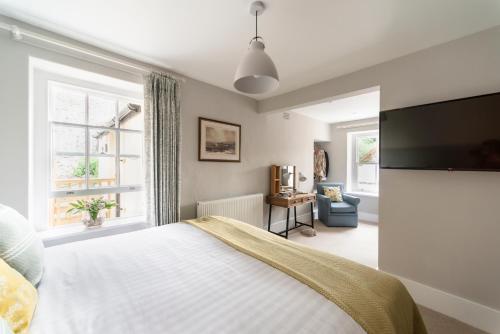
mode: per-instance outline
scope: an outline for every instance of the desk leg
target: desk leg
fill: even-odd
[[[310,203],[311,211],[311,223],[313,229],[314,227],[314,207],[313,202]]]
[[[294,219],[295,227],[297,227],[297,215],[296,206],[294,206]]]
[[[269,211],[268,226],[268,231],[270,231],[271,221],[272,208],[272,204],[269,204]]]
[[[290,208],[287,208],[287,214],[286,227],[285,238],[288,239],[289,223]]]

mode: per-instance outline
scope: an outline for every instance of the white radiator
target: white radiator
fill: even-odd
[[[215,215],[222,216],[239,220],[261,228],[263,227],[263,194],[253,194],[244,196],[208,201],[203,201],[197,202],[197,217],[200,217],[210,215]]]

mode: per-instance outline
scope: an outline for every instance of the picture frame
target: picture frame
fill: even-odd
[[[241,162],[241,125],[207,118],[199,117],[199,128],[198,134],[199,138],[198,145],[198,160],[201,161],[224,162]]]

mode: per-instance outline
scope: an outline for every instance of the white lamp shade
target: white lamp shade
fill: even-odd
[[[269,92],[275,89],[279,86],[279,77],[275,65],[269,56],[265,53],[264,49],[265,47],[263,43],[257,40],[253,40],[250,45],[248,50],[237,68],[233,85],[237,90],[245,93],[254,94]]]
[[[307,177],[300,172],[299,173],[299,180],[300,182],[304,182],[307,181]]]

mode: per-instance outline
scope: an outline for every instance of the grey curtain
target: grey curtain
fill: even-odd
[[[180,118],[179,85],[174,78],[158,73],[152,73],[145,76],[144,94],[145,98],[145,149],[147,214],[149,222],[154,222],[156,226],[177,222],[180,218]]]

